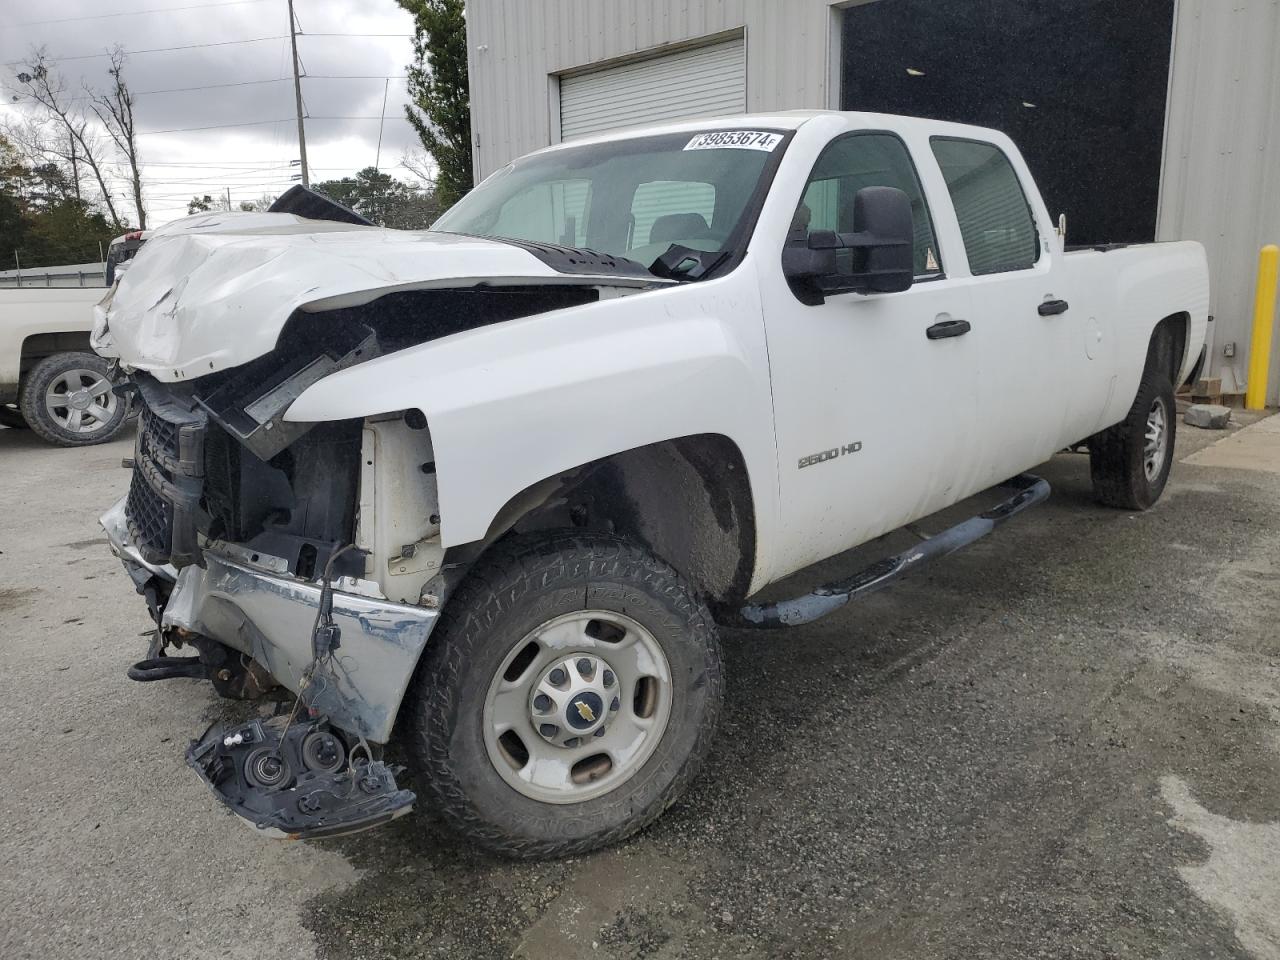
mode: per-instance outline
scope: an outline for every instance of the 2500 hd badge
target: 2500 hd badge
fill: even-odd
[[[859,441],[855,442],[800,458],[798,462],[798,469],[800,469],[832,460],[844,455],[860,452],[863,444]]]

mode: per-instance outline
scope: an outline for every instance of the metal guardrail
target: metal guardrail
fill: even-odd
[[[105,287],[105,264],[89,264],[55,267],[0,271],[0,289],[11,288],[49,287],[50,288]]]
[[[10,275],[0,275],[0,289],[20,287],[106,287],[106,270],[77,270],[75,274],[52,270],[23,270],[21,275],[9,270]]]

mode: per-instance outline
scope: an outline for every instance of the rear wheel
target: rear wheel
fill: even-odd
[[[1159,499],[1167,482],[1172,465],[1176,432],[1176,411],[1173,387],[1167,374],[1156,364],[1149,361],[1131,410],[1125,420],[1090,439],[1091,471],[1095,497],[1103,505],[1130,510],[1146,510]]]
[[[627,541],[605,536],[559,534],[501,544],[473,570],[447,606],[408,696],[410,748],[424,771],[437,809],[463,834],[495,852],[520,858],[577,854],[619,840],[656,819],[687,788],[711,742],[722,699],[720,652],[711,618],[688,584],[673,569]]]
[[[80,446],[108,441],[120,431],[128,412],[128,403],[112,391],[106,361],[94,354],[77,352],[52,355],[40,360],[23,380],[19,403],[22,417],[36,434],[49,442],[63,446]]]

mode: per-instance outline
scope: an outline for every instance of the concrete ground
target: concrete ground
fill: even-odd
[[[84,450],[52,450],[25,433],[0,429],[0,652],[0,732],[0,958],[300,957],[597,958],[1130,958],[1280,957],[1280,464],[1257,470],[1239,433],[1221,462],[1179,463],[1163,501],[1142,516],[1092,505],[1086,457],[1062,455],[1042,468],[1056,490],[1049,503],[917,578],[801,630],[727,634],[728,706],[714,753],[691,793],[645,834],[594,857],[515,865],[487,858],[445,833],[426,811],[358,837],[307,845],[261,840],[224,812],[181,761],[183,745],[226,708],[193,680],[141,685],[125,680],[125,666],[143,655],[148,618],[93,520],[125,487],[130,438]],[[1183,429],[1180,459],[1223,436]],[[863,557],[841,556],[807,581],[855,570]]]

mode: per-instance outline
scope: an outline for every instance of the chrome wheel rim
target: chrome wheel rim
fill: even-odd
[[[1144,472],[1148,481],[1154,481],[1163,468],[1168,442],[1168,418],[1164,398],[1156,398],[1147,414],[1143,456]]]
[[[108,427],[121,401],[112,391],[110,381],[95,370],[76,368],[61,373],[49,384],[44,397],[46,411],[51,419],[64,430],[80,435],[96,433]]]
[[[671,713],[672,687],[669,662],[653,635],[633,618],[610,611],[584,610],[553,618],[529,633],[507,654],[488,687],[482,718],[485,746],[494,768],[508,785],[526,797],[547,803],[579,803],[608,793],[636,774],[653,754],[667,727]]]

